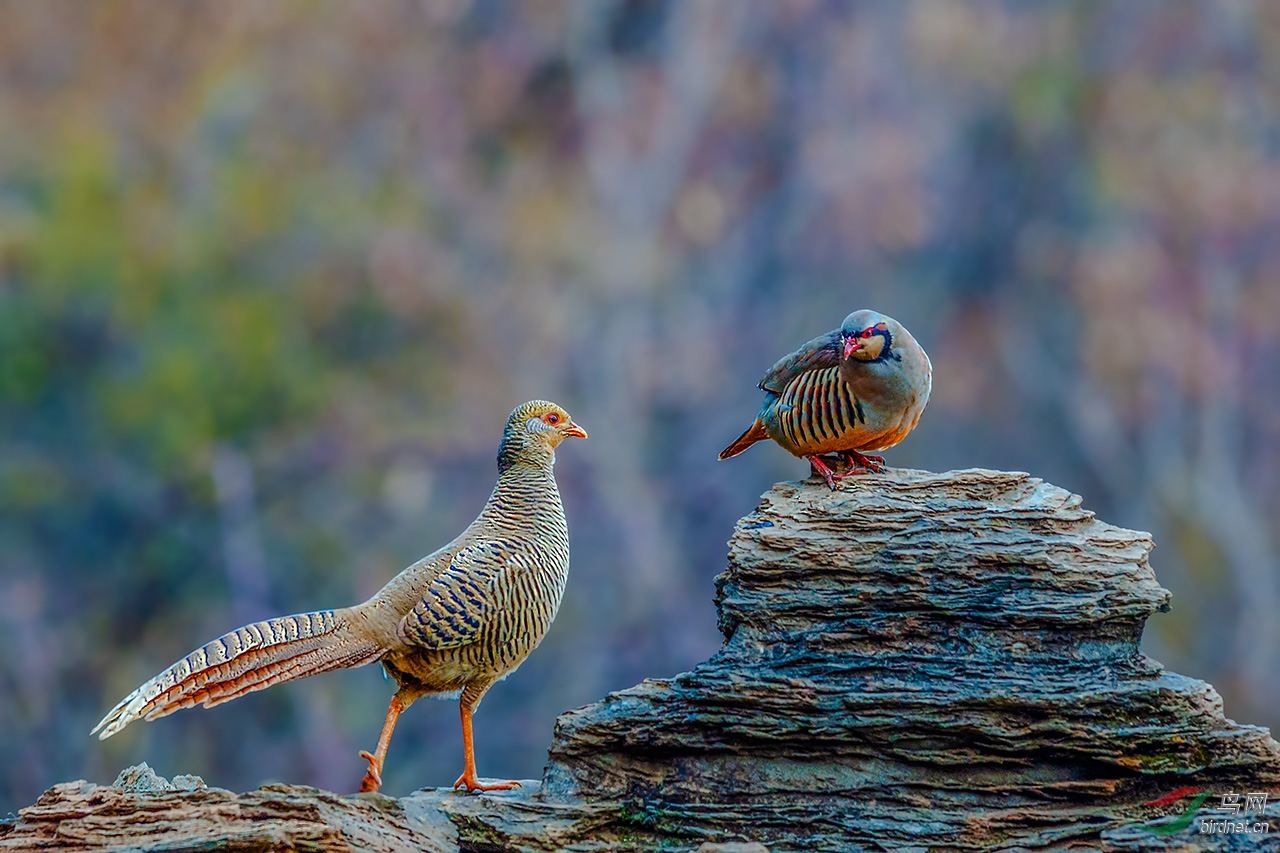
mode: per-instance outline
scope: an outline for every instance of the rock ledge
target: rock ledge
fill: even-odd
[[[1159,807],[1143,805],[1178,788],[1280,794],[1280,747],[1265,730],[1225,719],[1219,695],[1206,683],[1166,671],[1137,649],[1146,619],[1170,602],[1149,565],[1150,536],[1101,523],[1070,493],[1022,473],[970,470],[939,474],[894,469],[886,475],[847,479],[835,493],[815,481],[779,484],[737,525],[716,594],[725,646],[690,672],[641,684],[560,716],[543,780],[510,795],[472,797],[428,789],[399,800],[373,795],[340,796],[297,786],[270,786],[241,796],[211,789],[149,792],[71,783],[54,787],[14,823],[0,824],[0,850],[152,849],[547,851],[716,849],[721,842],[761,842],[773,851],[1076,849],[1280,850],[1280,803],[1250,817],[1273,831],[1246,838],[1203,834],[1199,816],[1180,832],[1156,835],[1141,824],[1186,808],[1186,799]]]

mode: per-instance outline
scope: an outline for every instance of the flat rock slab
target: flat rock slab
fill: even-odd
[[[525,780],[523,789],[472,795],[445,788],[424,789],[399,799],[377,794],[340,795],[307,786],[270,785],[242,794],[205,786],[199,777],[181,777],[180,789],[142,765],[124,770],[116,785],[106,786],[80,781],[55,785],[14,821],[0,822],[0,851],[57,851],[61,853],[147,851],[315,851],[319,853],[444,853],[537,850],[617,851],[650,849],[648,839],[637,839],[617,805],[548,803],[541,799],[538,780]],[[707,853],[767,853],[767,848],[711,845]]]
[[[34,805],[20,811],[18,823],[0,827],[0,851],[174,851],[217,850],[236,851],[365,851],[369,853],[459,853],[458,832],[440,809],[417,808],[377,794],[343,796],[304,786],[271,785],[243,794],[208,788],[185,791],[132,791],[82,782],[63,783],[48,790]]]

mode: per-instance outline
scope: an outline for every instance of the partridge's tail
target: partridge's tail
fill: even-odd
[[[279,683],[335,669],[358,666],[377,660],[383,651],[373,640],[355,635],[341,612],[322,611],[276,618],[247,625],[197,649],[136,689],[103,718],[92,731],[105,740],[136,719],[152,720],[200,703],[209,707]]]
[[[767,439],[769,437],[762,422],[758,418],[746,431],[720,453],[718,459],[724,460],[740,454],[756,442]]]

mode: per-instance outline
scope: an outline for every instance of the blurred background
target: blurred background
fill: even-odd
[[[776,480],[805,477],[808,465],[767,444],[722,464],[716,453],[749,424],[761,399],[754,385],[773,360],[865,306],[900,318],[933,355],[935,394],[917,432],[889,454],[890,464],[940,470],[978,466],[1026,470],[1077,492],[1105,520],[1155,533],[1153,563],[1175,606],[1149,622],[1145,649],[1173,669],[1213,682],[1236,720],[1280,726],[1280,238],[1280,4],[1264,2],[659,2],[655,0],[97,3],[0,1],[0,814],[27,804],[55,781],[107,781],[136,761],[238,790],[276,779],[353,791],[393,691],[375,668],[332,674],[131,728],[102,744],[87,732],[129,690],[199,644],[253,619],[362,601],[403,566],[447,541],[475,516],[493,484],[495,447],[508,411],[534,396],[561,401],[592,436],[561,448],[558,470],[573,537],[572,578],[557,622],[537,654],[486,698],[475,723],[482,776],[538,777],[556,714],[643,679],[688,669],[719,646],[712,597],[732,526]],[[462,763],[456,703],[419,702],[398,726],[384,776],[389,794],[453,782]]]

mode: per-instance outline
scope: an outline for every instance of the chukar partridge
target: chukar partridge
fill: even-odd
[[[865,454],[890,448],[902,441],[917,423],[927,403],[931,388],[931,366],[928,356],[912,335],[894,319],[865,308],[848,315],[838,329],[820,336],[775,363],[758,385],[766,397],[754,423],[718,456],[722,460],[737,455],[756,442],[769,438],[796,456],[807,459],[833,490],[838,479],[864,470],[883,472],[884,458]],[[850,465],[848,474],[837,474],[822,456],[835,453]]]

